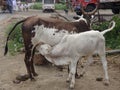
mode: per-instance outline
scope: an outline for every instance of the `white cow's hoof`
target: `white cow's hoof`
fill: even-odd
[[[110,84],[108,80],[105,80],[104,83],[105,86],[109,86],[109,84]]]
[[[70,83],[70,80],[68,79],[65,81],[68,83]]]
[[[74,89],[74,85],[72,83],[70,86],[70,89]]]

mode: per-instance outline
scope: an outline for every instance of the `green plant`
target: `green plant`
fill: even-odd
[[[58,10],[62,10],[67,8],[66,5],[67,4],[55,4],[55,9]]]
[[[30,7],[33,9],[41,10],[42,8],[42,3],[36,3]]]
[[[120,49],[120,17],[116,15],[117,16],[115,16],[111,19],[114,20],[116,23],[115,28],[111,31],[107,33],[104,35],[106,40],[106,44],[107,48],[116,49]],[[104,22],[103,22],[98,25],[95,25],[95,23],[92,27],[93,29],[100,30],[100,31],[104,30],[108,28],[110,22],[106,22],[108,21]]]
[[[66,4],[64,3],[61,4],[60,2],[59,4],[55,4],[55,9],[57,10],[61,10],[66,9]],[[42,8],[42,3],[36,3],[30,7],[32,8],[30,9],[34,9],[41,10]]]
[[[21,25],[18,25],[15,29],[10,36],[8,44],[10,54],[14,55],[14,53],[15,55],[17,51],[18,52],[23,46],[23,40],[21,32],[22,33],[21,27],[20,29]],[[9,25],[6,33],[8,36],[8,34],[11,30],[14,24],[13,23]]]

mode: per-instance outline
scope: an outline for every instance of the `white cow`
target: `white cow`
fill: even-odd
[[[108,29],[101,32],[92,30],[93,31],[87,31],[82,33],[69,35],[65,35],[60,42],[56,45],[52,47],[50,45],[46,44],[38,45],[40,44],[36,45],[38,46],[39,45],[39,52],[43,55],[44,55],[46,59],[52,63],[54,63],[56,65],[69,65],[70,70],[69,75],[67,79],[67,81],[70,81],[70,88],[74,88],[75,83],[75,79],[76,67],[78,60],[82,58],[84,56],[86,56],[88,60],[91,60],[92,55],[95,53],[97,53],[99,55],[103,65],[103,67],[105,74],[105,84],[109,84],[109,79],[107,69],[107,64],[105,52],[105,39],[103,35],[107,32],[112,30],[115,26],[115,22],[113,20],[112,22],[112,27]]]

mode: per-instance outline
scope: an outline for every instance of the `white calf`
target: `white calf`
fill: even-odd
[[[86,56],[88,60],[90,60],[93,54],[96,53],[99,55],[103,65],[103,67],[105,74],[105,78],[106,84],[109,84],[109,79],[107,69],[107,64],[105,52],[105,39],[103,35],[104,34],[107,32],[112,30],[115,26],[115,22],[112,22],[112,27],[108,29],[101,32],[92,30],[93,31],[87,31],[82,33],[69,35],[65,35],[59,43],[53,47],[51,47],[51,46],[47,44],[42,44],[44,45],[39,46],[39,50],[42,55],[44,55],[46,59],[52,63],[56,64],[57,65],[69,65],[70,70],[69,75],[67,81],[70,81],[70,88],[74,88],[75,82],[75,77],[76,67],[78,60],[82,58],[84,56]]]

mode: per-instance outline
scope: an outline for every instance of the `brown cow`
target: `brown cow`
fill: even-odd
[[[60,21],[56,19],[44,18],[44,19],[40,17],[36,16],[31,16],[33,17],[29,17],[16,23],[14,27],[12,29],[7,38],[5,49],[5,53],[4,53],[6,56],[8,49],[8,41],[11,34],[14,30],[18,24],[23,23],[21,29],[22,27],[22,33],[24,41],[25,49],[25,59],[24,59],[28,74],[31,80],[35,79],[33,77],[33,76],[37,76],[37,74],[34,69],[33,63],[33,59],[34,53],[33,56],[31,56],[32,48],[36,43],[41,42],[46,43],[52,46],[53,46],[59,43],[59,42],[62,38],[64,35],[69,34],[77,33],[87,31],[91,30],[90,29],[85,19],[81,17],[79,20],[72,22]],[[36,37],[35,38],[36,34],[35,30],[38,29],[39,35]]]

